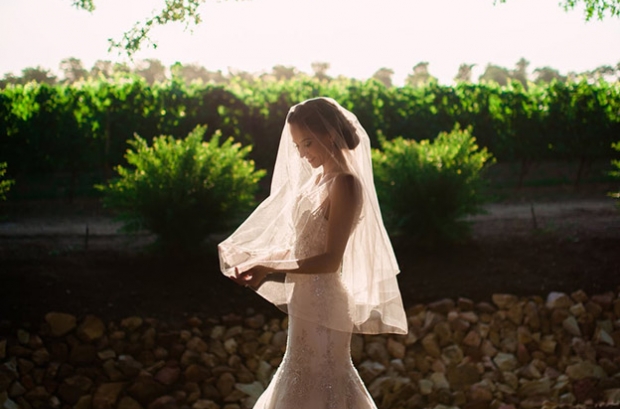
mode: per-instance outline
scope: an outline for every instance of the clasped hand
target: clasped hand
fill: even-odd
[[[235,267],[235,275],[229,277],[238,284],[248,287],[257,288],[271,271],[271,270],[264,266],[260,265],[256,265],[242,272],[239,267]]]

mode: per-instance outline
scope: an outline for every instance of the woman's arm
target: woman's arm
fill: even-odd
[[[361,190],[355,176],[348,174],[337,175],[334,180],[329,193],[329,209],[327,239],[325,253],[297,261],[298,268],[285,270],[271,268],[267,265],[256,265],[246,271],[236,270],[236,276],[231,278],[239,284],[256,287],[262,282],[267,275],[271,273],[284,272],[294,274],[312,274],[333,273],[337,271],[340,266],[345,249],[356,219],[359,214],[359,208],[361,204]]]

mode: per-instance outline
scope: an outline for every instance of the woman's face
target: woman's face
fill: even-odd
[[[305,128],[294,123],[290,125],[293,142],[297,148],[301,158],[305,158],[314,169],[325,164],[331,157],[329,150],[327,149],[329,138],[328,136],[315,135]]]

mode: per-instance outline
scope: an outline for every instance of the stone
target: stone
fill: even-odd
[[[429,303],[427,308],[431,311],[446,315],[453,309],[455,308],[455,302],[451,299],[445,298]]]
[[[8,391],[8,395],[12,398],[16,398],[26,393],[27,390],[24,387],[19,381],[14,381],[11,385]]]
[[[437,342],[435,334],[429,334],[422,339],[422,345],[427,354],[435,358],[439,358],[441,355],[441,351]]]
[[[612,404],[616,404],[620,403],[620,388],[615,388],[613,389],[609,389],[604,391],[604,398],[606,402]]]
[[[418,385],[420,393],[423,395],[429,395],[432,393],[433,389],[433,383],[431,380],[427,379],[422,379],[418,381]]]
[[[394,358],[398,359],[402,359],[405,357],[406,349],[405,345],[391,338],[389,338],[387,344],[387,349],[390,355]]]
[[[474,302],[470,299],[462,297],[459,297],[457,301],[457,305],[460,310],[463,311],[471,311],[473,310],[475,306]]]
[[[93,396],[93,402],[92,400],[93,409],[110,409],[115,408],[115,405],[121,392],[125,387],[125,383],[119,382],[113,383],[106,383],[99,385]]]
[[[573,380],[580,380],[586,378],[603,378],[607,376],[604,370],[600,366],[593,363],[589,361],[584,361],[571,365],[567,367],[565,372],[568,377]]]
[[[263,385],[259,382],[255,382],[248,384],[243,384],[239,383],[235,384],[235,388],[239,391],[249,396],[244,401],[244,405],[247,407],[253,407],[256,402],[261,395],[264,391]]]
[[[6,339],[2,339],[1,341],[0,339],[0,360],[4,360],[6,357],[6,351],[7,341]]]
[[[565,330],[570,334],[577,337],[581,337],[582,335],[581,330],[577,321],[574,316],[570,316],[563,320],[562,325]]]
[[[508,294],[493,294],[492,296],[492,300],[495,305],[500,309],[507,309],[518,302],[518,298],[514,295]]]
[[[538,330],[541,325],[539,313],[536,303],[532,301],[528,301],[525,305],[523,310],[525,318],[524,317],[524,322],[530,329],[534,330]]]
[[[519,303],[515,303],[509,307],[507,312],[506,313],[506,317],[512,322],[516,325],[521,325],[521,324],[523,320],[524,313],[523,312],[523,305]]]
[[[166,386],[170,386],[177,382],[180,376],[181,371],[179,367],[172,367],[166,366],[157,372],[157,373],[154,377],[155,380],[161,383]]]
[[[438,343],[442,347],[453,343],[452,330],[449,322],[443,321],[439,322],[434,326],[433,331],[437,338]]]
[[[224,372],[218,379],[216,385],[217,389],[221,395],[225,397],[229,395],[234,389],[236,381],[235,376],[228,372]]]
[[[272,341],[272,345],[277,348],[282,350],[283,352],[286,347],[287,337],[287,335],[285,331],[279,331],[274,334]]]
[[[215,401],[202,399],[197,401],[192,405],[192,409],[221,409],[219,405],[214,402]]]
[[[33,352],[32,357],[33,362],[37,364],[38,366],[42,366],[47,363],[50,359],[50,355],[49,351],[45,348],[40,348]]]
[[[449,383],[454,390],[463,390],[468,387],[480,381],[480,373],[478,369],[475,364],[469,362],[455,367],[448,367],[446,372],[446,376]]]
[[[518,360],[514,355],[509,353],[499,352],[493,359],[493,361],[498,368],[502,371],[511,371],[517,368],[518,364]]]
[[[263,360],[261,360],[258,365],[258,369],[256,371],[256,377],[258,381],[259,381],[266,387],[268,384],[274,371],[273,367],[267,362]]]
[[[554,354],[556,349],[557,343],[553,338],[554,337],[544,337],[539,344],[539,346],[540,350],[546,354],[550,355]]]
[[[141,405],[135,400],[129,396],[125,396],[120,399],[117,409],[143,409]]]
[[[134,331],[140,327],[141,327],[144,321],[141,317],[137,316],[132,316],[126,318],[121,321],[120,325],[121,327],[130,331]]]
[[[598,343],[601,343],[613,346],[615,345],[614,339],[609,335],[609,333],[600,327],[598,327],[595,333],[594,337],[594,341]]]
[[[365,383],[368,384],[375,380],[378,376],[382,374],[386,371],[386,367],[380,363],[375,361],[367,360],[358,366],[360,376]]]
[[[370,342],[366,344],[365,349],[368,356],[373,360],[381,363],[386,366],[388,365],[390,358],[385,344],[378,342]]]
[[[551,380],[547,378],[540,378],[542,379],[529,381],[524,382],[519,386],[518,393],[522,398],[529,398],[535,396],[541,396],[548,397],[551,393]]]
[[[165,390],[164,386],[152,379],[148,378],[138,378],[127,390],[128,394],[142,405],[144,406],[147,405],[158,397],[163,395]]]
[[[224,341],[224,347],[225,351],[229,354],[233,354],[237,353],[238,344],[236,340],[233,338],[229,338]]]
[[[193,337],[187,342],[186,346],[188,350],[200,353],[207,352],[208,352],[209,349],[208,344],[198,337]]]
[[[173,396],[168,395],[164,395],[159,397],[152,402],[148,405],[148,409],[177,409],[178,407],[176,400]]]
[[[457,365],[461,363],[464,357],[463,350],[457,345],[452,345],[447,347],[442,350],[442,359],[446,365]]]
[[[247,327],[254,329],[261,329],[265,324],[265,316],[262,314],[258,314],[251,317],[246,318],[244,322]]]
[[[210,375],[210,371],[205,368],[204,366],[196,364],[191,364],[185,369],[184,373],[184,377],[186,381],[199,383],[207,379]]]
[[[450,385],[447,379],[445,374],[441,372],[435,372],[430,375],[430,380],[433,384],[433,389],[436,390],[445,389],[449,389]]]
[[[77,375],[67,378],[65,378],[58,388],[58,395],[66,402],[72,404],[77,403],[81,397],[89,393],[93,384],[92,380],[87,377],[81,375]]]
[[[581,302],[576,304],[575,304],[569,308],[570,313],[576,317],[579,317],[587,312],[583,304]]]
[[[107,350],[99,351],[97,354],[98,358],[102,361],[106,361],[107,360],[116,358],[116,354],[114,350],[110,349],[105,349]]]
[[[470,386],[469,391],[469,399],[474,402],[490,402],[493,398],[492,392],[487,385],[481,382],[479,382]]]
[[[552,292],[548,294],[546,302],[546,307],[551,310],[556,309],[568,309],[573,305],[573,301],[569,297],[569,296],[564,293],[560,292]]]
[[[79,338],[86,342],[91,342],[100,339],[105,333],[105,325],[101,319],[93,315],[87,315],[77,329],[77,334]]]
[[[71,350],[69,357],[69,362],[74,365],[90,365],[96,360],[97,356],[97,350],[95,346],[91,344],[76,344]]]
[[[49,326],[50,331],[50,335],[56,337],[60,337],[65,335],[73,330],[76,326],[76,317],[70,314],[55,312],[50,312],[45,315],[45,320]]]
[[[611,292],[607,293],[594,295],[589,299],[593,302],[600,305],[602,309],[606,311],[607,310],[611,309],[612,306],[614,301],[614,294]]]
[[[475,330],[471,330],[465,337],[462,341],[463,344],[470,347],[475,348],[479,347],[482,341],[479,333]]]

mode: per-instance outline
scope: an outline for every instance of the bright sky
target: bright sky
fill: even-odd
[[[565,12],[558,4],[558,0],[508,0],[506,4],[493,5],[493,0],[265,0],[219,1],[208,0],[201,10],[204,22],[190,33],[180,25],[165,27],[154,32],[159,48],[140,51],[135,59],[154,58],[169,66],[175,62],[200,64],[211,70],[234,68],[254,72],[268,71],[276,64],[292,66],[310,74],[313,60],[332,64],[328,74],[366,79],[381,67],[393,68],[395,83],[399,84],[419,61],[429,62],[429,72],[445,84],[450,84],[461,63],[476,64],[474,80],[480,75],[488,63],[513,68],[521,56],[530,61],[529,71],[545,66],[557,68],[563,75],[570,71],[582,72],[603,65],[616,65],[620,60],[620,18],[586,22],[581,9]],[[41,66],[59,75],[59,62],[66,57],[78,57],[89,70],[97,59],[122,61],[117,51],[108,52],[108,38],[120,39],[124,31],[162,4],[165,0],[95,0],[97,10],[92,14],[73,8],[71,0],[0,0],[0,75],[11,72],[18,76],[23,68]]]

